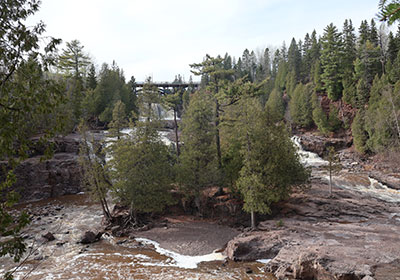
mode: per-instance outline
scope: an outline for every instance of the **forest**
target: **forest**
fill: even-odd
[[[374,19],[362,21],[357,30],[351,19],[345,20],[341,29],[329,23],[321,35],[311,30],[301,39],[291,39],[290,44],[258,51],[244,50],[242,56],[237,58],[227,53],[216,56],[205,55],[204,59],[190,65],[193,75],[200,78],[200,88],[176,89],[162,95],[149,77],[141,91],[137,91],[135,78],[126,79],[124,72],[115,61],[97,68],[82,44],[77,40],[69,41],[58,51],[61,39],[47,38],[47,44],[43,49],[39,42],[45,30],[44,24],[40,23],[31,29],[24,25],[24,20],[38,11],[40,1],[5,1],[0,4],[1,18],[0,27],[0,158],[8,163],[2,170],[0,190],[3,198],[0,208],[0,235],[13,237],[0,244],[0,256],[11,255],[18,262],[26,249],[19,232],[30,222],[26,213],[14,218],[7,209],[18,201],[18,195],[10,190],[17,179],[12,169],[30,156],[32,149],[31,137],[39,135],[42,144],[56,135],[78,132],[83,136],[79,160],[83,173],[83,184],[90,188],[101,205],[106,218],[110,223],[114,219],[106,197],[111,193],[114,200],[129,209],[130,214],[127,221],[133,226],[142,225],[142,218],[149,213],[158,213],[176,202],[176,192],[196,215],[203,215],[205,204],[202,198],[203,191],[210,187],[218,187],[220,194],[227,191],[242,203],[244,211],[251,213],[251,227],[256,228],[256,213],[270,214],[273,204],[289,197],[294,188],[303,188],[309,183],[310,170],[302,165],[291,137],[294,132],[315,131],[327,137],[350,137],[358,153],[367,156],[388,152],[400,155],[400,27],[394,34],[385,23],[378,26]],[[162,141],[159,132],[164,122],[155,114],[152,104],[160,104],[167,110],[172,110],[176,116],[174,126],[176,130],[174,145],[168,147]],[[114,137],[110,146],[92,139],[90,132],[94,129],[108,129],[108,135]],[[386,1],[381,1],[381,19],[394,23],[396,15]],[[52,146],[48,144],[44,158],[52,156]],[[131,135],[123,134],[122,129],[132,127]],[[177,73],[174,83],[182,83],[182,77]]]

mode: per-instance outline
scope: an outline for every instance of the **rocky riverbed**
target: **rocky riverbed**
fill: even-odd
[[[87,245],[76,244],[87,230],[102,231],[100,208],[81,196],[66,197],[46,202],[38,202],[28,206],[33,216],[33,231],[27,233],[26,238],[33,248],[42,243],[33,253],[30,260],[22,268],[20,276],[38,265],[29,279],[41,279],[59,277],[79,279],[95,279],[100,276],[112,279],[126,279],[127,275],[134,275],[143,279],[184,279],[188,278],[216,279],[273,279],[269,272],[279,279],[300,279],[383,280],[400,279],[400,180],[399,171],[400,165],[392,155],[369,158],[360,157],[350,146],[352,141],[339,139],[334,140],[312,135],[303,135],[300,141],[307,149],[322,155],[330,144],[338,149],[344,169],[334,177],[334,195],[330,198],[326,172],[319,167],[326,163],[315,154],[310,154],[302,159],[313,167],[313,180],[309,189],[294,193],[290,199],[275,206],[275,216],[260,222],[258,229],[254,231],[242,228],[237,230],[209,221],[176,216],[164,217],[162,223],[148,231],[135,233],[133,237],[117,238],[105,233],[99,242]],[[72,184],[69,178],[76,178],[75,173],[77,155],[74,149],[80,143],[75,136],[62,140],[69,145],[62,144],[52,160],[42,163],[34,156],[25,163],[23,182],[29,185],[31,178],[35,177],[37,182],[28,188],[27,197],[33,199],[80,191],[77,182]],[[224,253],[231,261],[200,263],[205,260],[224,258],[220,253],[212,254],[213,250],[226,247]],[[242,262],[271,259],[266,265]],[[12,262],[3,262],[0,271],[12,267]],[[52,233],[54,240],[47,233]]]
[[[313,178],[311,186],[308,190],[296,192],[290,199],[277,206],[277,215],[272,219],[260,222],[258,230],[241,234],[229,242],[226,251],[228,258],[243,261],[261,258],[271,258],[265,269],[273,274],[279,279],[299,279],[384,280],[400,279],[400,193],[394,182],[388,186],[383,185],[371,177],[378,177],[390,180],[396,172],[396,167],[392,164],[384,169],[381,165],[370,168],[372,160],[360,160],[357,154],[347,148],[345,143],[340,152],[345,169],[334,177],[333,195],[330,197],[326,173],[317,167],[313,167]],[[324,150],[328,142],[320,144],[314,151]],[[312,156],[311,161],[321,164],[322,160],[317,160]],[[306,142],[313,138],[307,135]],[[305,144],[311,151],[313,146]]]

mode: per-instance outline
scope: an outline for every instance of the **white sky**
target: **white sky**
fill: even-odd
[[[42,0],[41,10],[35,15],[34,20],[43,20],[47,26],[47,34],[61,39],[65,42],[75,39],[79,40],[99,67],[103,62],[111,64],[113,60],[124,70],[127,81],[133,74],[137,81],[142,81],[148,76],[152,76],[154,81],[172,81],[176,74],[181,74],[188,81],[190,73],[189,63],[201,62],[205,54],[215,55],[228,53],[236,58],[240,57],[244,49],[261,50],[268,46],[280,47],[284,41],[289,45],[292,37],[303,40],[306,33],[311,33],[315,28],[319,36],[325,27],[332,21],[340,30],[345,19],[351,19],[357,31],[362,19],[376,18],[378,0],[203,0],[199,1],[187,0]]]

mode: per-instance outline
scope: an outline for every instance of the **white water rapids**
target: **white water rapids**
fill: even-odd
[[[384,201],[395,203],[400,202],[400,191],[390,188],[373,178],[372,178],[365,174],[358,174],[345,172],[341,172],[340,174],[333,176],[333,185],[340,188],[343,188],[363,193]],[[301,162],[306,166],[312,167],[314,176],[317,176],[329,182],[329,176],[327,175],[327,171],[320,170],[321,167],[325,167],[329,162],[321,158],[316,154],[303,149],[300,142],[300,137],[293,135],[292,140],[298,149],[298,153],[300,157]]]

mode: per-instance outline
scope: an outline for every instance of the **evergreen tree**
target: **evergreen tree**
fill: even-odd
[[[319,60],[316,60],[314,64],[312,66],[311,72],[312,82],[316,91],[318,92],[322,91],[322,83],[321,76],[322,72],[321,68],[321,64]]]
[[[392,94],[399,91],[399,82],[394,89],[390,84],[388,84],[385,75],[380,78],[377,76],[374,81],[371,91],[371,96],[368,108],[365,114],[365,130],[367,131],[368,135],[367,145],[368,149],[374,152],[381,152],[385,150],[399,147],[400,133],[399,117],[400,115],[400,99],[398,94]]]
[[[182,119],[182,137],[184,144],[182,148],[179,165],[178,181],[183,192],[186,196],[190,198],[194,197],[196,205],[201,214],[202,208],[200,197],[201,192],[204,188],[213,184],[219,180],[218,169],[218,161],[215,142],[215,127],[213,124],[213,111],[214,103],[211,96],[199,90],[191,97],[189,105]]]
[[[379,12],[379,16],[380,20],[385,21],[386,21],[390,24],[392,24],[400,19],[400,2],[397,0],[380,0],[379,3],[379,7],[380,11]]]
[[[121,138],[121,131],[127,124],[125,108],[125,104],[120,100],[118,100],[115,104],[113,109],[112,116],[112,120],[109,125],[110,129],[109,132],[110,132],[112,136],[116,136],[118,140],[119,139]]]
[[[269,48],[266,48],[264,52],[263,61],[262,60],[263,64],[262,64],[264,71],[264,78],[270,77],[271,75],[271,63],[270,52]]]
[[[32,26],[25,25],[27,19],[39,10],[39,1],[27,0],[18,1],[0,1],[0,86],[0,159],[6,162],[8,170],[4,169],[0,181],[0,192],[2,199],[0,206],[0,257],[8,255],[18,263],[26,250],[25,240],[22,236],[25,227],[29,222],[29,217],[25,212],[11,213],[10,208],[18,201],[18,195],[9,189],[17,181],[13,171],[20,162],[28,156],[28,151],[31,144],[30,136],[34,133],[41,133],[39,141],[46,143],[46,139],[58,132],[62,124],[57,112],[60,104],[64,101],[62,97],[63,87],[56,81],[50,78],[48,71],[55,65],[54,60],[56,47],[62,40],[51,38],[46,45],[43,52],[40,51],[40,43],[45,32],[45,24],[41,22]],[[36,121],[43,118],[53,118],[51,126],[41,127]],[[13,272],[3,274],[5,279],[12,279]]]
[[[296,88],[292,97],[289,103],[289,107],[292,121],[296,125],[300,127],[308,128],[313,124],[312,115],[312,84],[304,85],[300,83],[296,86]]]
[[[160,212],[168,205],[173,203],[171,191],[173,175],[172,163],[167,148],[163,143],[156,129],[155,130],[148,120],[143,122],[137,122],[137,125],[130,136],[122,138],[111,146],[111,152],[112,158],[109,162],[109,166],[108,170],[113,183],[113,187],[114,195],[122,205],[129,207],[130,211],[130,220],[134,226],[141,225],[140,214]]]
[[[277,118],[277,120],[282,120],[284,116],[285,112],[285,105],[283,100],[283,96],[282,92],[276,89],[274,89],[271,93],[267,102],[265,106],[266,109],[272,116]]]
[[[138,95],[137,97],[136,86],[136,81],[133,75],[131,78],[127,85],[129,90],[128,93],[126,106],[126,110],[127,114],[131,116],[133,120],[137,120],[139,116]]]
[[[84,53],[83,48],[84,48],[78,40],[74,40],[66,43],[66,47],[63,51],[59,58],[59,68],[66,74],[78,79],[82,78],[86,71],[86,67],[90,64],[90,60],[88,56]]]
[[[361,24],[358,31],[359,31],[359,38],[358,42],[361,47],[363,45],[369,40],[370,36],[370,28],[367,21],[365,20],[364,19],[361,23]]]
[[[100,78],[97,86],[93,93],[95,102],[95,115],[102,121],[107,123],[112,120],[112,112],[114,108],[115,103],[120,99],[125,105],[126,113],[127,117],[131,112],[132,105],[130,100],[132,95],[131,91],[126,83],[122,71],[114,64],[111,69],[107,64],[103,64],[102,68],[100,72]]]
[[[354,32],[354,28],[352,24],[352,21],[346,19],[343,26],[343,34],[342,32],[343,40],[343,67],[344,77],[350,76],[350,78],[353,74],[354,70],[353,64],[357,56],[356,41],[356,36]]]
[[[370,27],[369,36],[368,40],[372,43],[374,47],[378,47],[379,45],[379,39],[378,32],[375,21],[372,19],[371,18]]]
[[[149,122],[152,121],[153,124],[156,124],[159,119],[159,117],[156,113],[156,112],[153,108],[153,104],[157,104],[161,103],[160,93],[159,95],[158,89],[152,82],[150,77],[148,77],[144,86],[138,97],[139,107],[140,116]]]
[[[280,59],[278,66],[278,68],[275,80],[275,88],[279,90],[279,91],[283,91],[286,87],[286,81],[288,72],[287,71],[287,64],[285,60],[284,59]]]
[[[211,92],[215,102],[214,111],[215,139],[218,163],[220,169],[222,165],[221,143],[220,136],[220,114],[222,111],[222,107],[227,106],[235,102],[236,96],[230,96],[226,94],[228,92],[225,90],[227,83],[225,77],[229,75],[233,75],[234,71],[232,70],[227,70],[223,69],[222,60],[221,58],[214,58],[208,55],[207,55],[205,60],[202,63],[192,64],[189,66],[194,69],[190,71],[196,75],[206,75],[210,78],[210,82],[207,87],[206,90]],[[244,58],[247,60],[243,62],[243,67],[247,70],[250,64],[250,54],[249,58]],[[248,49],[246,53],[247,57]]]
[[[256,225],[255,217],[255,213],[271,213],[271,204],[286,198],[290,195],[293,186],[305,184],[309,177],[309,173],[301,164],[295,148],[288,134],[284,125],[278,125],[272,120],[276,117],[270,117],[269,112],[263,113],[259,104],[253,99],[242,101],[247,103],[241,124],[246,140],[243,150],[244,165],[240,172],[240,176],[237,183],[239,189],[244,199],[244,211],[251,213],[251,225],[254,229]]]
[[[324,85],[324,88],[327,92],[330,99],[334,101],[338,100],[341,96],[342,90],[342,83],[341,79],[342,75],[342,67],[341,63],[342,55],[342,43],[341,39],[340,34],[335,26],[332,23],[324,29],[324,34],[322,38],[321,62],[322,70],[321,79]]]
[[[363,109],[362,109],[357,112],[357,113],[354,119],[351,127],[352,129],[352,133],[354,144],[356,149],[359,153],[364,154],[367,150],[366,143],[368,138],[368,134],[365,130],[365,124],[364,117],[365,113]]]
[[[395,37],[394,36],[392,32],[389,32],[388,39],[388,59],[392,62],[396,59],[398,51],[399,51],[400,47],[400,42],[399,38]]]
[[[321,133],[325,135],[329,133],[330,129],[327,115],[325,113],[322,108],[318,97],[316,93],[313,93],[312,98],[313,110],[312,115],[314,123],[317,125],[318,129]]]
[[[178,123],[177,118],[179,107],[182,106],[182,102],[183,102],[182,98],[183,94],[182,89],[177,89],[179,90],[176,90],[172,93],[168,94],[163,97],[163,103],[168,109],[172,109],[174,113],[174,125],[175,137],[176,153],[179,158],[180,152],[179,138],[178,127]]]
[[[293,38],[290,45],[288,50],[287,69],[288,73],[292,72],[294,76],[294,80],[295,84],[296,84],[300,77],[301,63],[301,53],[299,49],[295,39]]]
[[[86,81],[86,85],[87,89],[89,89],[94,90],[97,86],[96,70],[94,64],[90,64],[92,65],[90,66]]]

